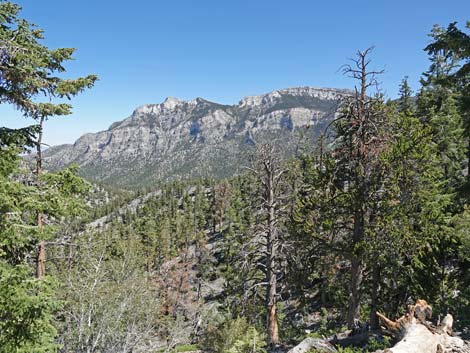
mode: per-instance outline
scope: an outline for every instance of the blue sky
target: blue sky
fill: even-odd
[[[222,103],[235,104],[242,96],[260,94],[286,87],[303,86],[351,88],[355,83],[342,75],[337,69],[359,50],[375,45],[373,59],[376,68],[385,68],[386,72],[382,78],[382,89],[391,97],[395,97],[400,80],[407,75],[413,87],[417,88],[420,75],[428,66],[427,57],[423,49],[429,40],[428,34],[435,23],[445,26],[452,21],[458,21],[462,27],[470,17],[470,1],[404,0],[336,0],[325,1],[303,0],[153,0],[115,1],[107,0],[16,0],[23,8],[23,16],[45,30],[46,44],[51,47],[77,47],[75,60],[66,65],[69,77],[94,73],[99,74],[100,80],[94,88],[73,100],[74,112],[71,116],[53,119],[47,123],[45,141],[50,144],[70,143],[84,133],[106,129],[111,123],[129,116],[135,107],[149,103],[160,103],[167,95],[187,99],[201,97]],[[9,107],[1,106],[0,111],[1,125],[12,127],[25,126],[28,122]]]

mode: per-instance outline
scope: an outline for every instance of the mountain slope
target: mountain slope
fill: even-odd
[[[225,177],[238,173],[247,164],[246,157],[255,144],[269,141],[282,145],[285,156],[291,156],[301,142],[301,137],[308,140],[315,137],[333,117],[342,98],[351,93],[346,90],[303,87],[278,90],[264,95],[247,97],[235,105],[222,105],[199,98],[191,101],[184,101],[170,97],[160,104],[145,105],[136,109],[129,118],[112,124],[107,130],[96,133],[83,135],[72,145],[62,145],[50,148],[44,154],[44,161],[47,168],[56,169],[72,163],[77,163],[81,168],[82,174],[88,178],[122,186],[148,185],[153,181],[197,177]]]

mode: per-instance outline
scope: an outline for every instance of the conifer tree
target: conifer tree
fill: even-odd
[[[333,198],[337,200],[332,206],[338,221],[344,225],[334,232],[339,232],[335,236],[343,237],[348,244],[347,256],[351,265],[347,321],[349,329],[353,327],[360,316],[361,290],[364,273],[365,246],[367,242],[367,234],[373,226],[376,209],[382,198],[383,166],[380,162],[380,155],[388,142],[387,117],[381,97],[371,99],[367,90],[377,84],[376,76],[382,72],[369,69],[370,62],[369,55],[371,48],[364,51],[359,51],[352,65],[345,66],[344,73],[359,81],[359,86],[351,100],[346,102],[344,110],[334,125],[335,133],[332,152],[332,156],[335,160],[331,170],[332,180],[332,185],[327,187],[334,189]]]
[[[71,106],[66,101],[94,84],[97,79],[95,75],[74,79],[64,79],[59,76],[65,71],[64,62],[72,59],[74,48],[50,49],[42,43],[43,31],[20,16],[21,7],[9,1],[0,1],[0,104],[8,104],[22,112],[25,117],[33,119],[34,125],[20,129],[0,128],[0,161],[2,165],[1,216],[1,228],[0,261],[2,265],[2,289],[9,289],[0,291],[1,303],[14,303],[17,309],[1,307],[2,317],[8,317],[0,330],[0,346],[7,352],[53,352],[57,347],[53,343],[55,332],[51,324],[55,303],[50,279],[46,278],[41,282],[31,279],[30,263],[32,247],[38,246],[36,269],[37,278],[45,275],[45,243],[52,235],[52,229],[45,222],[45,213],[49,221],[73,214],[80,209],[80,200],[75,196],[85,191],[88,185],[76,176],[75,167],[56,174],[43,174],[41,152],[43,128],[44,123],[50,116],[71,114]],[[19,172],[12,167],[19,161],[18,153],[25,152],[23,147],[33,147],[37,150],[35,183],[31,183],[31,176],[23,174],[23,179],[30,180],[28,188],[18,181]]]
[[[435,26],[431,34],[432,42],[425,49],[432,57],[436,69],[444,66],[444,70],[432,73],[433,78],[437,79],[437,83],[441,86],[456,93],[458,102],[459,112],[462,118],[462,126],[464,130],[464,145],[466,156],[466,182],[463,186],[461,191],[465,197],[464,201],[468,205],[470,201],[470,34],[465,31],[458,28],[456,21],[449,24],[447,28],[442,28]],[[470,29],[470,22],[467,22],[466,29]],[[436,61],[437,58],[441,60],[438,64]],[[445,67],[442,63],[446,64]]]
[[[42,43],[44,31],[20,16],[21,7],[11,2],[2,0],[0,4],[0,70],[1,74],[0,89],[0,104],[10,104],[17,108],[27,117],[33,118],[40,125],[49,117],[59,115],[66,115],[71,113],[71,105],[62,101],[56,103],[39,101],[39,98],[45,97],[51,100],[55,98],[62,99],[69,99],[93,85],[98,78],[94,75],[73,79],[63,79],[57,76],[65,71],[64,62],[71,60],[75,49],[69,48],[50,49]]]
[[[97,79],[95,75],[74,79],[62,79],[58,75],[65,71],[64,62],[71,60],[75,49],[69,48],[50,49],[41,43],[43,39],[43,30],[20,17],[21,6],[3,0],[0,4],[0,71],[1,75],[0,88],[0,104],[11,104],[23,113],[25,117],[34,119],[36,126],[33,132],[37,133],[34,139],[34,144],[36,148],[36,174],[38,178],[42,171],[42,161],[43,127],[46,120],[50,117],[71,114],[71,105],[62,101],[53,102],[53,99],[69,99],[86,89],[92,87]],[[38,247],[36,276],[40,278],[45,274],[45,265],[46,257],[45,250],[46,244],[43,240]],[[31,138],[32,127],[21,130],[11,131],[3,129],[0,138],[5,139],[7,134],[24,132],[26,138]],[[44,222],[42,213],[38,212],[37,217],[38,226],[42,227]],[[38,100],[45,96],[49,102]]]
[[[458,249],[461,243],[462,239],[455,230],[455,225],[460,223],[459,218],[465,218],[465,210],[469,202],[469,192],[470,180],[468,175],[470,159],[470,122],[469,118],[470,106],[470,35],[458,28],[456,23],[452,23],[446,28],[434,27],[431,33],[432,42],[425,49],[430,56],[431,64],[422,81],[422,88],[418,100],[418,112],[421,118],[432,131],[432,142],[434,146],[435,155],[439,162],[441,190],[440,194],[441,198],[447,198],[447,205],[442,211],[442,219],[435,223],[438,227],[439,238],[432,244],[434,262],[427,263],[429,268],[425,274],[434,273],[438,274],[439,287],[430,289],[431,293],[438,293],[436,300],[438,304],[438,308],[444,312],[452,302],[452,297],[465,273],[465,264],[459,262]]]

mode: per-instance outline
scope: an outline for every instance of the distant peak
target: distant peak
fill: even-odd
[[[182,102],[182,100],[178,98],[170,96],[166,97],[163,103],[165,104],[166,103],[177,103]]]
[[[162,104],[165,108],[169,109],[173,109],[178,105],[182,103],[183,101],[175,97],[172,97],[170,96],[166,98]]]

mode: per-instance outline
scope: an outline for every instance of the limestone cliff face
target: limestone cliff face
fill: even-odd
[[[45,166],[51,169],[61,168],[71,163],[77,163],[80,167],[83,175],[91,179],[126,186],[144,185],[159,180],[163,180],[196,177],[223,177],[236,174],[247,164],[246,157],[255,144],[266,142],[279,143],[285,156],[291,155],[303,140],[313,138],[331,121],[342,99],[351,93],[345,90],[302,87],[279,90],[263,95],[243,98],[237,105],[222,105],[199,98],[189,101],[185,101],[170,97],[160,104],[150,104],[139,107],[127,119],[113,124],[105,131],[83,135],[72,145],[63,145],[50,148],[44,154]]]

